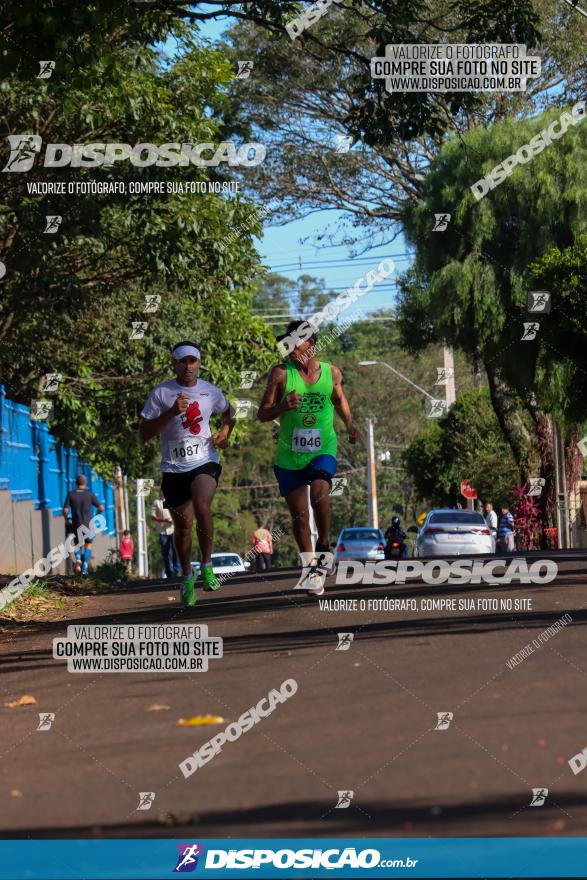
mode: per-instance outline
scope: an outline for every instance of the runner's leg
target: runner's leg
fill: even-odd
[[[210,563],[211,559],[213,536],[213,521],[211,505],[217,486],[216,480],[210,474],[200,474],[194,478],[191,484],[193,509],[196,519],[196,530],[201,553],[202,564]]]
[[[179,558],[183,576],[188,576],[192,574],[191,564],[193,512],[192,503],[193,501],[189,500],[179,507],[173,508],[169,507],[169,511],[172,517],[175,526],[174,535],[174,542],[177,554]]]
[[[292,523],[293,533],[300,552],[306,552],[310,553],[313,551],[307,499],[307,486],[303,485],[284,496],[292,518]]]
[[[310,498],[313,510],[318,534],[317,537],[317,548],[319,544],[321,549],[329,546],[330,518],[330,512],[329,499],[330,485],[327,480],[315,479],[311,482],[310,491]]]

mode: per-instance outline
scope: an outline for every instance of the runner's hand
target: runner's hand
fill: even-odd
[[[282,411],[289,411],[298,409],[300,407],[302,399],[301,395],[294,391],[292,391],[285,396],[282,402]]]
[[[223,430],[221,430],[212,435],[212,441],[215,447],[222,449],[226,449],[229,445],[229,440],[227,432]]]
[[[178,415],[186,411],[189,404],[189,398],[180,391],[172,407],[172,411],[174,415]]]
[[[357,427],[353,425],[351,425],[348,430],[349,443],[354,444],[361,438],[361,433]]]

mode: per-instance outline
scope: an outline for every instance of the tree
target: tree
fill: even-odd
[[[400,325],[404,342],[412,352],[424,348],[430,341],[444,339],[467,354],[473,363],[485,366],[494,409],[520,469],[520,483],[541,472],[547,481],[543,513],[547,513],[552,484],[551,426],[547,413],[556,409],[571,418],[582,408],[583,392],[572,380],[583,356],[576,342],[568,355],[568,363],[557,372],[558,383],[546,394],[542,363],[550,368],[558,356],[549,340],[554,335],[561,346],[567,329],[561,300],[554,302],[551,316],[544,316],[543,329],[533,340],[523,341],[524,323],[529,321],[527,294],[532,285],[527,266],[554,245],[566,248],[585,230],[586,214],[582,173],[587,153],[587,129],[580,124],[570,126],[564,135],[533,158],[531,168],[522,165],[481,201],[474,199],[469,187],[560,115],[550,112],[528,121],[505,120],[486,131],[478,130],[444,147],[426,178],[421,201],[404,212],[405,233],[416,249],[416,261],[400,281]],[[431,234],[435,211],[453,214],[447,232]],[[556,322],[550,322],[555,310],[560,312]]]
[[[293,43],[245,20],[227,32],[223,50],[236,66],[237,59],[254,58],[254,71],[249,79],[232,81],[231,91],[235,99],[227,109],[227,122],[252,135],[258,134],[268,146],[268,158],[244,183],[276,204],[273,222],[284,222],[319,210],[339,208],[337,218],[314,237],[317,245],[334,242],[355,244],[358,249],[393,241],[400,231],[398,222],[405,205],[417,201],[428,166],[445,140],[510,115],[518,118],[535,114],[545,106],[565,103],[585,93],[584,45],[586,29],[584,20],[559,0],[537,0],[532,4],[541,36],[527,34],[523,39],[542,60],[542,74],[529,82],[525,93],[446,94],[386,93],[381,80],[370,80],[368,58],[383,54],[385,43],[462,42],[510,41],[524,14],[522,7],[512,3],[507,13],[503,4],[450,4],[372,3],[354,7],[333,5],[323,19]],[[346,137],[349,152],[337,152]],[[510,37],[504,36],[510,23]]]
[[[0,257],[7,266],[0,305],[1,378],[12,398],[27,403],[40,393],[43,373],[62,373],[64,380],[56,399],[51,431],[105,472],[119,461],[129,473],[140,473],[152,452],[142,448],[135,437],[138,414],[152,381],[169,376],[169,351],[178,338],[196,337],[205,352],[204,376],[220,381],[227,390],[238,387],[238,371],[266,365],[275,344],[263,321],[251,315],[251,300],[260,263],[252,241],[262,225],[251,217],[249,202],[237,196],[229,199],[216,192],[132,193],[127,187],[133,182],[182,185],[194,181],[222,185],[231,179],[227,168],[137,168],[125,162],[95,170],[34,167],[29,173],[3,174],[0,183]],[[15,74],[2,84],[0,99],[3,132],[41,132],[44,143],[113,143],[219,142],[219,123],[212,110],[225,100],[221,91],[232,75],[228,65],[214,50],[199,48],[180,25],[181,48],[171,64],[160,65],[156,50],[124,45],[125,33],[105,35],[109,51],[79,71],[79,80],[53,78],[22,83]],[[127,185],[126,194],[32,193],[28,184],[62,182],[75,185],[97,181]],[[245,217],[248,231],[227,247],[227,233]],[[61,215],[63,219],[56,235],[44,234],[46,215]],[[143,339],[131,339],[132,323],[148,321]],[[160,298],[157,313],[145,313],[146,295]]]
[[[460,482],[466,478],[476,488],[481,499],[493,502],[496,508],[502,503],[510,503],[517,480],[517,468],[510,449],[504,439],[487,390],[472,389],[461,394],[446,416],[433,424],[414,439],[405,453],[406,466],[420,497],[429,501],[431,506],[454,506],[463,499],[460,495]]]

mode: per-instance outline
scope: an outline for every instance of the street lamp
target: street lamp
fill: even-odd
[[[371,366],[378,365],[383,366],[405,381],[420,392],[424,394],[428,399],[433,400],[435,399],[430,394],[399,371],[388,364],[380,361],[371,361],[367,360],[365,361],[360,361],[358,366]]]

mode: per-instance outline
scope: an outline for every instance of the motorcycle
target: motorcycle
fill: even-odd
[[[409,558],[409,548],[403,539],[399,537],[391,537],[385,548],[385,558],[390,560],[395,559],[404,559]]]

